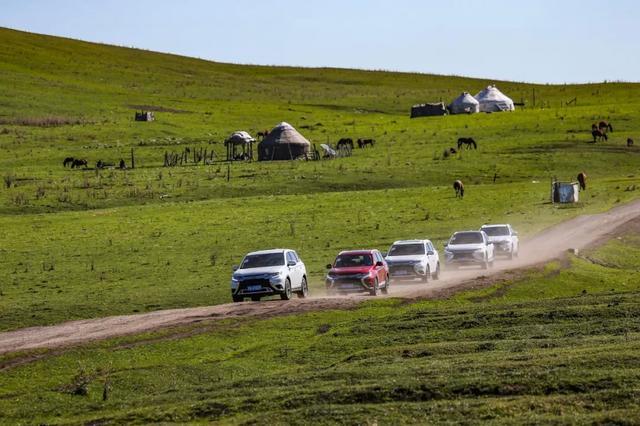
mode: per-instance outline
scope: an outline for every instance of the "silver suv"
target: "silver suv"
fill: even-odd
[[[291,299],[293,293],[297,293],[298,297],[305,298],[308,294],[308,289],[306,267],[295,251],[288,249],[273,249],[248,253],[239,266],[234,266],[234,272],[231,279],[231,294],[234,302],[242,302],[246,296],[255,301],[259,301],[261,297],[279,295],[283,301]]]
[[[413,279],[420,278],[424,283],[428,282],[429,278],[439,279],[440,273],[440,259],[437,251],[430,240],[401,240],[393,243],[388,252],[385,259],[389,267],[390,275],[391,279]]]

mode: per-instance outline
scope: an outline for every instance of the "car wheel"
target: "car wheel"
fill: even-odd
[[[233,295],[232,298],[234,303],[243,302],[244,300],[245,299],[241,296],[237,296]]]
[[[285,282],[285,286],[284,291],[280,296],[282,300],[290,300],[292,296],[292,292],[290,279],[288,277]]]
[[[438,262],[436,266],[436,271],[433,273],[432,278],[435,280],[439,280],[440,276],[440,265]]]
[[[376,278],[373,287],[370,291],[370,295],[373,296],[377,296],[379,293],[379,283],[377,277]]]
[[[298,298],[306,298],[308,295],[308,286],[307,281],[305,276],[304,278],[303,276],[301,285],[301,289],[297,294]]]
[[[389,290],[390,282],[390,278],[387,274],[385,282],[385,286],[381,289],[382,294],[388,294]]]
[[[431,272],[429,267],[427,267],[427,270],[425,274],[421,277],[422,283],[428,283]]]

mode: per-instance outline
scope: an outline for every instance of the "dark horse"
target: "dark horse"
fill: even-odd
[[[463,145],[466,145],[467,149],[477,149],[477,144],[473,138],[459,138],[457,144],[459,151]]]
[[[65,167],[65,169],[68,165],[72,165],[74,160],[74,158],[72,157],[68,157],[64,159],[63,163],[63,167]]]
[[[357,141],[358,147],[362,149],[369,145],[372,147],[375,145],[375,140],[373,139],[360,139],[360,137]]]
[[[609,122],[605,121],[600,121],[598,124],[598,129],[605,132],[609,131],[613,132],[613,128],[611,124]]]
[[[455,191],[456,197],[458,197],[463,198],[464,194],[464,186],[462,182],[463,181],[457,180],[455,181],[454,182],[453,187]]]
[[[627,140],[627,147],[631,147],[635,144],[634,143],[633,139],[629,138]]]
[[[74,159],[71,165],[71,168],[78,168],[82,166],[86,168],[88,164],[86,160],[82,159]]]
[[[352,139],[350,138],[341,138],[338,142],[336,146],[338,150],[342,148],[347,148],[348,146],[351,150],[352,149],[354,148],[354,144]]]
[[[604,141],[602,140],[607,141],[608,139],[607,133],[601,130],[597,129],[596,129],[592,131],[592,135],[594,140],[594,143],[598,141],[596,140]]]
[[[577,179],[579,183],[581,190],[586,190],[586,182],[587,176],[584,172],[580,172],[577,176]]]
[[[262,139],[266,138],[269,134],[270,132],[269,130],[265,130],[257,133],[257,137],[258,137]]]

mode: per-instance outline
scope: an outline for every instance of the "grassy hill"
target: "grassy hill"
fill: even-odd
[[[285,245],[297,249],[310,270],[312,290],[320,291],[324,266],[341,249],[366,246],[384,249],[395,239],[423,236],[441,243],[457,228],[474,228],[486,221],[510,221],[525,234],[573,215],[603,209],[637,196],[639,150],[624,147],[627,136],[640,141],[639,84],[548,85],[496,82],[504,92],[527,105],[514,113],[408,119],[412,103],[452,99],[464,90],[474,93],[492,82],[457,77],[350,70],[241,66],[0,29],[0,168],[4,184],[0,190],[0,330],[104,315],[227,302],[230,267],[248,250]],[[224,154],[223,140],[234,130],[244,129],[256,133],[282,121],[289,121],[314,143],[334,143],[341,137],[374,137],[378,143],[374,149],[356,150],[352,157],[331,161],[219,164],[163,168],[164,154],[187,147],[212,149],[220,160]],[[588,173],[591,186],[578,205],[560,209],[547,205],[549,178],[572,179],[580,170]],[[72,170],[61,167],[66,156],[86,158],[92,167],[99,160],[114,162],[129,158],[132,147],[136,157],[135,170]],[[607,143],[590,144],[590,124],[599,119],[610,119],[616,129]],[[461,136],[473,136],[481,147],[446,158],[442,153]],[[150,123],[133,122],[135,109],[155,109],[158,121]],[[452,180],[463,179],[468,189],[464,200],[453,199]]]

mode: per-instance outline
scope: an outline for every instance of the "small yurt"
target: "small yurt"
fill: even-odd
[[[471,95],[467,92],[463,92],[462,94],[452,101],[448,107],[450,114],[465,114],[478,113],[480,110],[479,106],[479,102]]]
[[[310,150],[311,143],[292,126],[286,122],[282,122],[272,129],[269,133],[258,145],[258,157],[259,161],[292,160],[306,157]]]
[[[227,150],[227,161],[246,160],[253,160],[253,144],[256,140],[247,131],[237,131],[232,133],[228,139],[226,139],[224,143]]]
[[[492,84],[477,94],[475,97],[479,104],[479,112],[490,112],[513,111],[515,108],[513,100],[505,95]]]

